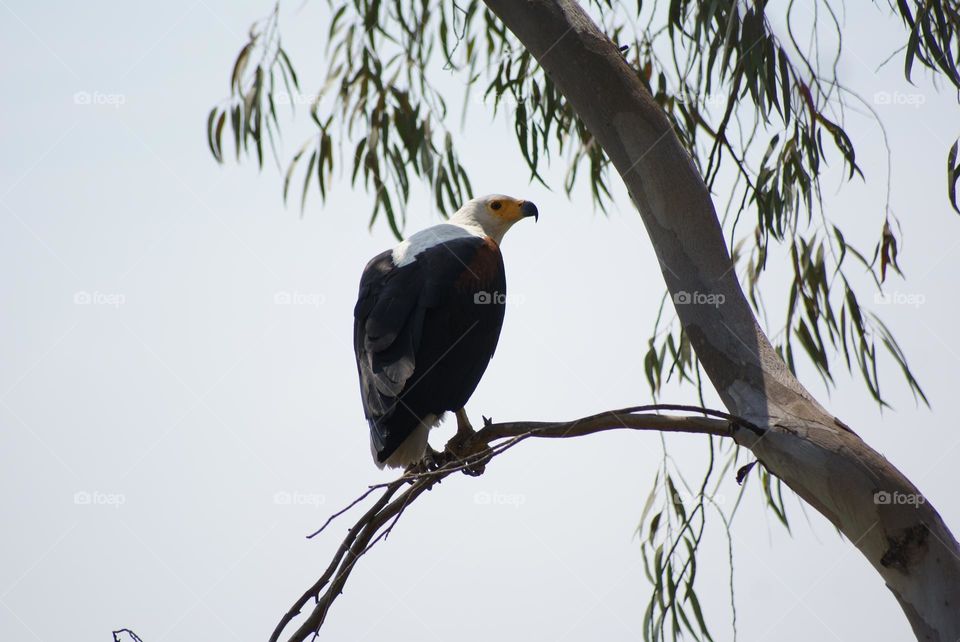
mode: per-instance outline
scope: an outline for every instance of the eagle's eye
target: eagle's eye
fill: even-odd
[[[490,205],[491,209],[494,210],[499,210],[502,206],[501,202],[499,201],[493,201]]]

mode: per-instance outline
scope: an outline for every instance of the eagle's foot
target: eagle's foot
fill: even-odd
[[[458,440],[455,436],[447,444],[444,455],[448,457],[450,462],[462,467],[462,473],[471,476],[479,476],[484,472],[486,463],[490,460],[491,449],[483,443],[453,443]]]
[[[457,423],[457,430],[455,434],[447,443],[445,447],[444,454],[451,454],[457,459],[463,459],[468,449],[476,434],[471,425],[464,409],[460,409],[455,412]]]
[[[405,468],[403,476],[412,478],[420,475],[429,470],[424,460],[419,462],[411,463]],[[409,481],[413,483],[413,478]]]
[[[418,462],[413,463],[407,466],[404,471],[404,476],[412,477],[416,477],[426,473],[434,471],[441,467],[446,463],[447,455],[445,452],[439,452],[428,445],[422,459]]]
[[[472,476],[478,476],[484,472],[485,465],[489,458],[490,448],[484,444],[475,442],[476,433],[471,425],[464,409],[456,410],[457,424],[457,432],[446,444],[443,455],[448,456],[452,461],[462,465],[464,474]]]

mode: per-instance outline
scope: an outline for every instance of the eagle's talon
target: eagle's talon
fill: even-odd
[[[427,471],[432,471],[439,467],[438,460],[441,454],[428,445],[422,462]]]
[[[439,452],[428,445],[423,457],[420,461],[407,466],[404,473],[405,476],[417,477],[426,473],[435,471],[447,463],[447,452]]]
[[[468,476],[475,477],[482,475],[485,471],[485,467],[490,458],[490,448],[485,446],[476,453],[483,455],[475,458],[478,460],[463,467],[463,473]]]
[[[484,427],[488,427],[492,425],[493,425],[493,421],[492,417],[488,417],[481,415],[483,422]]]

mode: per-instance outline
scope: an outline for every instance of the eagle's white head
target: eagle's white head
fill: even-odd
[[[475,198],[465,203],[450,219],[450,223],[481,232],[485,235],[491,237],[499,246],[506,231],[516,222],[527,217],[538,219],[538,209],[532,202],[498,194],[494,194]]]

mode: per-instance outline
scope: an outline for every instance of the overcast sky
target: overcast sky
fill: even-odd
[[[384,225],[366,229],[370,200],[341,181],[325,206],[312,193],[304,216],[281,204],[281,173],[249,163],[216,165],[206,147],[204,128],[208,108],[226,94],[229,71],[251,21],[269,10],[269,2],[44,3],[1,0],[0,41],[4,101],[0,101],[0,291],[3,302],[0,369],[0,495],[5,523],[0,550],[0,640],[109,640],[111,630],[129,626],[147,642],[262,639],[327,563],[350,519],[313,542],[303,537],[370,483],[390,478],[371,465],[351,346],[352,309],[360,272],[368,258],[394,243]],[[357,569],[333,610],[322,640],[637,640],[649,591],[634,530],[662,454],[658,436],[625,432],[522,446],[496,461],[481,478],[454,477],[417,501],[388,541]],[[508,126],[477,111],[458,141],[477,193],[501,192],[533,200],[541,210],[540,222],[525,221],[512,229],[503,246],[511,296],[498,352],[467,409],[500,420],[564,419],[650,401],[641,361],[663,288],[649,240],[621,189],[608,217],[593,211],[585,192],[569,197],[528,182]],[[876,305],[902,342],[933,406],[919,409],[888,367],[885,390],[895,409],[880,413],[860,382],[841,373],[829,394],[806,365],[800,376],[825,405],[911,477],[953,528],[960,528],[955,370],[960,351],[956,330],[960,221],[945,201],[944,160],[960,116],[952,96],[904,82],[899,61],[874,72],[902,36],[895,19],[872,7],[856,7],[846,17],[841,75],[876,107],[888,126],[893,153],[892,206],[905,225],[901,259],[909,280],[889,283],[901,304]],[[901,611],[872,568],[824,519],[789,495],[792,537],[764,509],[754,480],[732,531],[740,640],[905,640],[912,636]],[[883,221],[885,154],[876,125],[852,112],[850,126],[868,182],[842,188],[834,177],[826,184],[826,204],[849,238],[872,244]],[[718,640],[731,639],[727,540],[714,515],[699,563],[699,595]],[[320,82],[324,2],[288,12],[282,29],[306,88]],[[670,437],[673,457],[693,476],[704,465],[706,444],[695,437]],[[410,206],[409,232],[440,220],[421,191]],[[768,278],[770,307],[779,309],[788,276],[774,260]],[[291,122],[285,154],[309,131],[302,119]],[[669,387],[664,400],[695,403],[693,389]],[[732,501],[738,489],[730,473],[718,501]],[[456,95],[459,77],[438,82]]]

